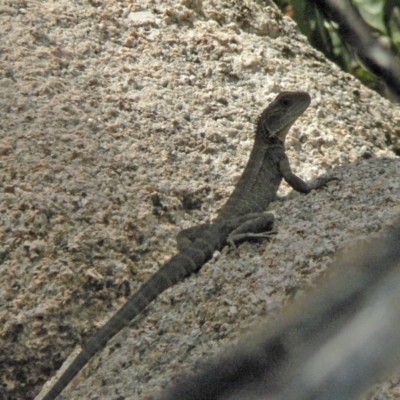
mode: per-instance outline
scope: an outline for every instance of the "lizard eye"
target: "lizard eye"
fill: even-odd
[[[285,98],[281,100],[281,105],[285,107],[289,107],[292,103],[292,100],[288,98]]]

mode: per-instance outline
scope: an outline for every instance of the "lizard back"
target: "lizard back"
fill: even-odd
[[[241,177],[230,197],[218,213],[215,223],[243,216],[252,213],[263,212],[271,201],[273,201],[282,180],[282,175],[279,169],[279,162],[285,154],[283,145],[279,143],[264,143],[256,141],[251,153],[249,160]]]

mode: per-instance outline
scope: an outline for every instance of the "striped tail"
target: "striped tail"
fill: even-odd
[[[109,340],[130,323],[130,321],[138,315],[155,299],[164,291],[179,282],[189,275],[199,270],[212,256],[214,249],[212,243],[199,239],[191,247],[173,257],[165,264],[151,277],[141,287],[94,336],[87,341],[82,350],[48,393],[44,396],[43,400],[54,400],[72,380],[94,355],[103,349]]]

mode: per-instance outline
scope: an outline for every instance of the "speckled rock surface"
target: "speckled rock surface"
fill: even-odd
[[[150,399],[177,374],[236,338],[306,288],[330,263],[333,253],[353,241],[381,230],[399,211],[399,134],[400,110],[341,71],[308,45],[291,20],[281,16],[273,6],[263,8],[254,1],[66,1],[1,1],[0,6],[0,254],[0,399],[32,399],[77,345],[100,327],[153,272],[176,251],[174,236],[179,229],[211,220],[230,194],[245,165],[251,147],[255,119],[280,90],[306,90],[312,95],[312,105],[290,131],[286,144],[294,172],[309,180],[332,169],[341,180],[318,192],[306,196],[295,194],[270,206],[279,223],[279,234],[269,243],[241,245],[239,257],[225,248],[195,276],[163,294],[150,308],[119,335],[75,380],[63,397],[70,399]],[[378,389],[377,398],[395,398],[396,378]],[[281,195],[290,191],[283,185]]]

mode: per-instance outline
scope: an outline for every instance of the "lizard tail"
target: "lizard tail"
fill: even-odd
[[[207,261],[211,258],[212,254],[211,248],[200,248],[204,246],[200,246],[197,248],[190,248],[178,254],[172,258],[165,264],[151,277],[140,288],[94,336],[87,341],[82,350],[52,388],[43,398],[43,400],[54,400],[79,372],[95,354],[103,349],[111,338],[128,325],[130,321],[138,315],[160,294],[168,288],[181,281],[187,276],[196,271]]]

